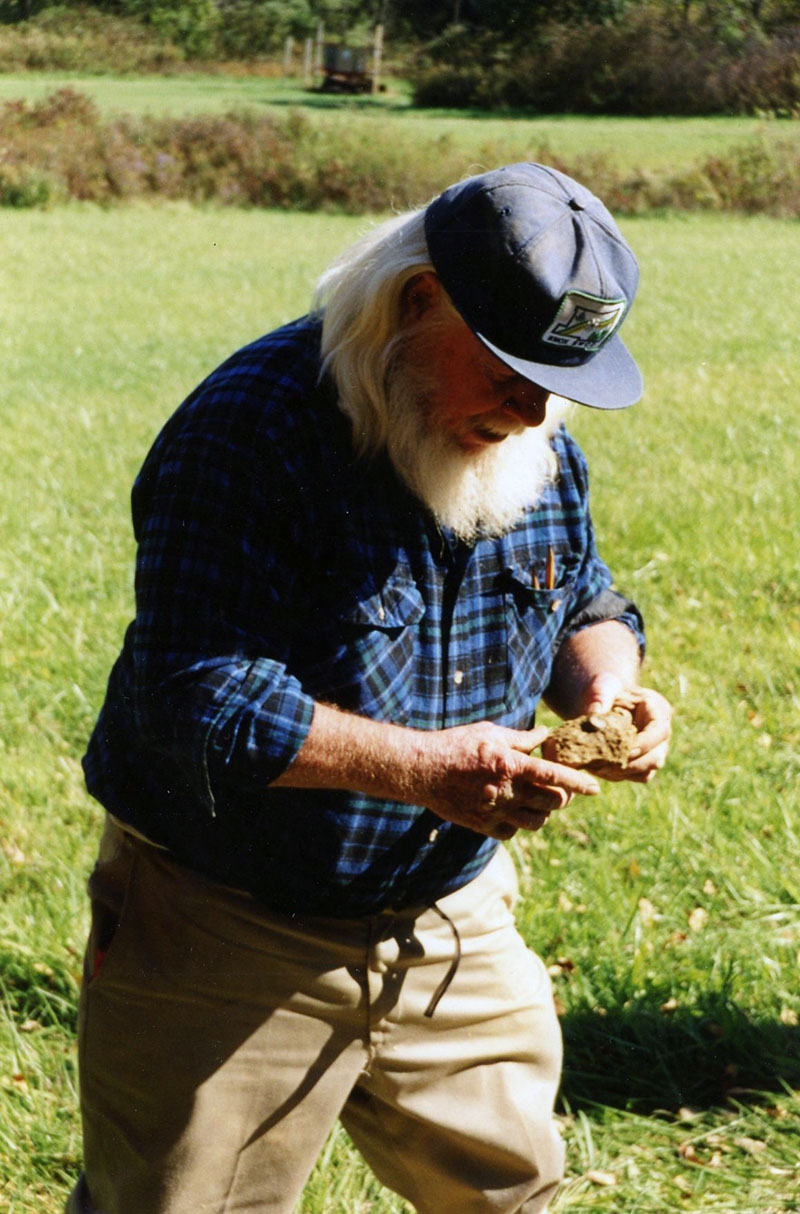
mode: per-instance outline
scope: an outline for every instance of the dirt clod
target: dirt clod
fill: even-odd
[[[609,713],[584,715],[567,721],[551,732],[542,744],[541,753],[543,758],[577,768],[592,770],[613,766],[625,767],[637,733],[630,711],[622,706],[615,706]]]

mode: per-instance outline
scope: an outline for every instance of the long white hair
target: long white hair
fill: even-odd
[[[317,281],[313,308],[323,314],[322,344],[323,370],[330,372],[339,390],[340,406],[352,422],[354,447],[361,454],[375,453],[385,445],[388,429],[387,383],[394,356],[405,338],[401,325],[404,289],[409,280],[423,272],[433,272],[424,233],[424,209],[398,215],[375,227],[345,251],[327,269]]]

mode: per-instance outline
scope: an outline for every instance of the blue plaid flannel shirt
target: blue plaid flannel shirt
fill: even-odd
[[[637,608],[611,589],[611,574],[596,552],[588,506],[585,460],[563,428],[554,439],[561,474],[537,507],[509,534],[467,546],[441,531],[384,460],[357,462],[331,383],[319,377],[319,320],[303,318],[239,351],[199,386],[162,429],[138,477],[131,497],[137,543],[136,608],[84,761],[88,789],[110,812],[194,869],[251,893],[276,911],[348,917],[391,906],[426,904],[462,885],[484,867],[498,844],[421,808],[350,792],[269,788],[302,746],[317,698],[362,715],[427,730],[488,719],[517,729],[530,727],[559,643],[572,631],[600,619],[621,618],[644,642]],[[537,588],[534,571],[542,584],[548,545],[556,555],[556,588]]]

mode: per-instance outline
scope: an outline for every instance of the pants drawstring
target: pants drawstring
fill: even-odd
[[[450,917],[434,903],[432,908],[450,927],[453,933],[455,944],[455,953],[447,973],[437,988],[424,1012],[424,1017],[431,1018],[434,1014],[436,1008],[449,987],[456,974],[461,958],[461,942],[457,927]]]

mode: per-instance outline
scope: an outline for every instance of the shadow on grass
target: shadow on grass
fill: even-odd
[[[265,96],[260,103],[270,108],[309,108],[329,111],[336,110],[348,112],[373,112],[379,114],[389,113],[394,114],[411,112],[411,107],[404,99],[386,100],[370,95],[358,96],[318,93],[310,92],[290,97]]]
[[[561,1021],[565,1047],[565,1066],[562,1087],[563,1099],[573,1110],[598,1104],[646,1114],[658,1110],[677,1111],[680,1107],[703,1108],[724,1104],[727,1100],[773,1092],[782,1092],[788,1087],[800,1088],[800,1028],[777,1021],[752,1017],[723,996],[708,996],[701,1007],[663,1011],[659,1005],[642,1002],[608,1010],[602,1015],[588,1008],[568,1012]]]
[[[588,123],[608,121],[608,115],[580,115],[543,112],[532,108],[501,108],[489,110],[471,107],[452,108],[417,106],[406,96],[392,93],[380,95],[336,94],[309,89],[282,96],[270,93],[259,100],[248,98],[247,104],[259,104],[272,108],[309,108],[329,111],[334,110],[386,113],[393,115],[404,114],[420,120],[432,119],[483,121],[490,123],[524,123],[533,121],[553,123],[567,123],[577,118]]]

